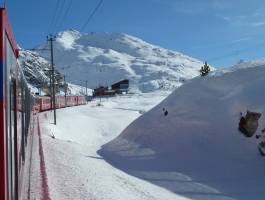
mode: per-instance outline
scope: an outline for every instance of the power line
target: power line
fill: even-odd
[[[99,8],[103,2],[103,0],[100,0],[99,2],[92,12],[89,16],[85,23],[84,24],[81,28],[81,32],[84,30],[89,22],[96,13]]]
[[[3,3],[3,7],[6,8],[7,6],[7,0],[4,0]]]
[[[63,0],[62,3],[63,4],[59,4],[62,6],[59,7],[58,14],[59,14],[56,21],[55,22],[54,27],[55,31],[58,23],[59,23],[60,19],[60,18],[63,14],[62,15],[65,6],[66,0]]]
[[[89,16],[85,23],[82,27],[81,32],[83,31],[86,26],[92,18],[96,13],[99,8],[103,2],[103,0],[100,0],[99,2],[92,12]],[[63,52],[63,54],[59,57],[59,61],[61,61],[61,59],[65,58],[63,57],[66,53],[67,52]],[[58,62],[58,59],[57,60]]]
[[[63,16],[60,23],[59,24],[59,30],[62,26],[63,22],[67,17],[72,6],[73,0],[70,0],[70,1]]]
[[[31,51],[35,52],[39,51],[42,52],[40,51],[45,51],[49,50],[50,52],[50,49],[48,45],[48,41],[45,45],[39,44],[40,45],[36,45],[32,48],[22,49],[26,51]]]
[[[56,4],[53,15],[51,19],[51,21],[49,27],[49,31],[51,31],[53,27],[54,21],[55,21],[58,10],[60,4],[60,0],[57,0],[56,3]]]
[[[87,25],[96,13],[98,9],[99,9],[103,2],[103,0],[100,0],[96,7],[94,8],[92,12],[89,16],[85,23],[83,25],[81,29],[81,31],[83,31]],[[56,13],[59,11],[63,9],[65,1],[65,0],[64,1],[62,5],[62,7],[59,3],[60,0],[57,0],[57,2],[53,19],[54,22],[53,23],[54,25],[56,18]],[[70,0],[70,1],[63,16],[62,21],[64,20],[67,15],[68,15],[73,3],[73,0]],[[62,57],[58,59],[61,60],[65,54],[67,52],[65,52],[59,57]],[[61,28],[61,23],[60,26]],[[60,9],[61,7],[62,9]],[[58,20],[58,17],[57,18]]]
[[[58,22],[59,17],[60,19],[61,13],[63,11],[64,3],[65,5],[65,0],[61,1],[63,0],[57,0],[56,3],[56,4],[53,15],[50,25],[49,31],[53,31],[55,29]]]
[[[207,60],[208,61],[214,61],[221,60],[225,58],[235,56],[240,54],[238,53],[243,53],[249,51],[253,49],[259,48],[265,46],[265,42],[257,44],[256,45],[251,47],[240,49],[238,49],[230,53],[223,55],[214,57]]]

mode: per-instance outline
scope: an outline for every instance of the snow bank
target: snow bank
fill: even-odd
[[[198,77],[188,82],[179,88],[160,104],[128,126],[117,138],[102,147],[100,154],[115,166],[138,177],[148,180],[153,183],[164,187],[178,194],[182,194],[193,199],[264,199],[265,161],[260,155],[257,149],[257,139],[244,137],[237,129],[241,111],[244,113],[248,110],[262,113],[258,134],[265,126],[265,95],[264,91],[265,79],[265,61],[256,62],[244,63],[229,69],[217,71],[206,77]],[[183,178],[170,176],[170,173],[182,174]],[[167,109],[169,114],[165,116],[162,109]]]
[[[96,106],[97,100],[82,106],[65,108],[57,110],[57,125],[51,124],[53,112],[47,112],[40,114],[41,129],[49,189],[51,199],[60,200],[95,200],[184,200],[188,199],[145,181],[129,175],[113,167],[103,159],[96,153],[101,145],[114,138],[130,123],[140,115],[139,110],[148,110],[159,102],[165,98],[166,94],[156,93],[145,93],[147,94],[127,95],[119,96],[111,98],[103,98],[102,101],[103,106]],[[32,188],[31,194],[38,194],[38,189],[35,184]],[[35,166],[37,172],[39,166]],[[36,177],[32,183],[36,183]],[[54,135],[54,139],[50,136]]]

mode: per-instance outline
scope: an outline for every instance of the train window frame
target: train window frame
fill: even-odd
[[[6,139],[7,149],[7,160],[8,160],[7,164],[8,174],[7,172],[8,180],[8,199],[12,200],[13,199],[17,199],[18,195],[18,162],[17,157],[18,159],[17,153],[18,155],[17,146],[17,117],[16,86],[16,75],[17,59],[15,55],[8,37],[6,32],[4,38],[5,59],[6,79],[7,79],[6,92],[6,102],[8,102],[6,111],[7,121],[7,129],[6,131],[7,135]]]

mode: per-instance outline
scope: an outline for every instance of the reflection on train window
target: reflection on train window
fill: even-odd
[[[15,79],[12,79],[12,76],[14,76],[16,65],[16,58],[14,54],[8,39],[9,38],[5,37],[6,57],[6,65],[8,82],[11,83],[6,87],[7,91],[9,91],[7,97],[8,101],[8,109],[9,113],[7,113],[8,118],[7,143],[7,152],[8,167],[7,165],[8,171],[8,196],[9,200],[16,199],[17,189],[16,185],[17,185],[16,179],[17,175],[17,146],[16,128],[15,124],[16,118],[16,84]]]

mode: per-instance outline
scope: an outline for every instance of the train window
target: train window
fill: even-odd
[[[17,119],[17,132],[18,138],[19,144],[18,142],[19,158],[19,168],[20,170],[21,164],[23,164],[25,160],[25,156],[24,139],[23,130],[24,126],[22,126],[23,115],[22,108],[22,99],[23,91],[22,87],[23,81],[22,76],[18,76],[17,94],[17,110],[18,114]]]
[[[8,143],[9,149],[8,153],[9,163],[10,166],[8,168],[10,172],[9,174],[10,186],[13,189],[10,189],[13,197],[16,196],[17,188],[18,167],[17,146],[17,130],[16,123],[17,119],[16,108],[16,83],[14,80],[10,82],[10,95],[9,93],[10,99],[9,103],[10,107],[9,111],[10,121],[10,125],[9,127],[10,129],[8,137]]]
[[[31,105],[30,100],[30,92],[26,86],[25,89],[25,103],[24,101],[25,105],[25,143],[27,146],[27,140],[29,128],[30,122],[30,113],[31,109],[30,109],[29,105]]]
[[[16,106],[16,80],[12,78],[15,74],[16,64],[16,58],[11,47],[11,46],[7,37],[5,37],[6,62],[6,66],[7,72],[6,76],[9,83],[8,85],[7,83],[6,90],[8,91],[7,98],[8,105],[7,106],[7,120],[7,134],[7,157],[8,163],[7,161],[8,177],[8,199],[17,199],[17,143],[17,132],[16,123],[17,119]]]
[[[24,84],[25,84],[23,80],[21,83],[21,121],[22,127],[21,125],[22,135],[21,143],[22,151],[22,160],[24,163],[25,159],[25,155],[24,151],[25,147],[25,102],[24,104],[25,100],[25,93],[24,86],[25,88]]]

